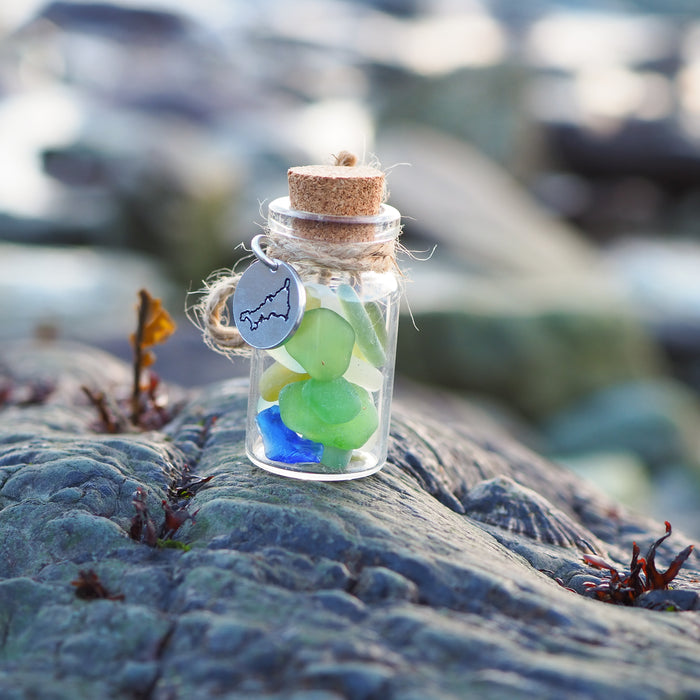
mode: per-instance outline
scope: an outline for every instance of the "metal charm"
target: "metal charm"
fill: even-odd
[[[269,257],[261,250],[260,241],[265,235],[261,234],[253,238],[252,249],[259,261],[252,264],[243,274],[237,284],[233,299],[233,319],[238,330],[245,341],[254,348],[265,349],[275,348],[285,342],[298,328],[303,317],[306,301],[306,294],[304,286],[295,269],[287,263]]]

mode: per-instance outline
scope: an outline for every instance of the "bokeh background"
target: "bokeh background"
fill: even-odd
[[[178,334],[158,352],[157,370],[165,379],[191,386],[247,372],[206,349],[183,309],[210,272],[231,265],[264,220],[265,203],[286,193],[287,167],[331,160],[333,154],[348,148],[365,161],[378,160],[387,172],[391,203],[404,214],[404,244],[416,254],[402,261],[410,279],[399,344],[399,389],[411,380],[467,394],[490,419],[505,424],[532,447],[585,475],[621,501],[700,537],[700,11],[695,0],[238,0],[116,0],[108,2],[5,0],[0,5],[0,342],[80,341],[100,346],[128,359],[137,290],[143,286],[162,299],[179,322]]]

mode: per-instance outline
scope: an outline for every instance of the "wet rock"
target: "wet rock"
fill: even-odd
[[[212,269],[218,268],[234,244],[225,232],[229,209],[239,190],[239,176],[235,159],[223,157],[206,127],[176,112],[197,110],[197,105],[177,105],[174,96],[169,110],[152,95],[159,85],[139,85],[129,79],[126,95],[113,94],[109,109],[89,91],[58,84],[52,88],[8,95],[0,119],[0,144],[13,152],[2,174],[19,183],[0,194],[0,240],[16,243],[67,246],[96,246],[111,250],[124,248],[149,253],[183,284],[196,286]],[[134,69],[115,65],[109,44],[103,59],[79,61],[88,75],[74,77],[75,82],[93,84],[117,73],[144,77],[137,70],[139,51],[124,52],[124,61],[135,60]],[[53,44],[58,55],[65,48],[60,37],[41,37],[35,41],[42,46]],[[182,81],[192,80],[188,94],[199,94],[203,78],[183,75]],[[135,110],[129,102],[147,101],[140,91],[150,96],[150,102]],[[15,49],[19,51],[37,49],[20,43]],[[93,76],[89,71],[96,66],[103,66]],[[41,115],[39,119],[27,119],[26,114]],[[112,84],[102,86],[108,92],[115,88]],[[148,61],[168,60],[163,56]],[[75,257],[81,259],[80,248]]]
[[[127,42],[132,42],[136,40],[152,41],[156,36],[160,41],[183,37],[188,26],[183,17],[170,12],[143,8],[130,8],[114,4],[94,4],[78,5],[58,0],[48,4],[36,17],[40,20],[47,20],[64,30],[107,35],[111,39]]]
[[[376,476],[350,483],[314,483],[276,477],[256,468],[244,457],[246,383],[233,381],[190,392],[188,403],[162,433],[103,435],[91,431],[92,409],[71,387],[82,381],[128,383],[128,368],[90,351],[47,349],[2,354],[15,376],[43,372],[58,387],[40,405],[0,407],[0,655],[2,684],[18,689],[8,697],[213,697],[318,700],[336,698],[517,697],[656,698],[693,693],[699,682],[700,626],[694,616],[608,606],[565,589],[558,583],[594,576],[575,546],[557,546],[470,517],[468,495],[489,479],[508,478],[551,504],[592,538],[597,536],[613,560],[627,562],[633,539],[647,546],[663,528],[612,504],[569,473],[534,454],[485,422],[445,422],[422,411],[420,401],[400,400],[395,409],[390,463]],[[151,548],[128,538],[133,487],[144,488],[154,518],[171,485],[185,472],[212,477],[190,500],[194,521],[187,520],[176,535],[190,550]],[[92,569],[106,589],[123,600],[78,599],[71,582],[84,570]],[[673,586],[697,593],[697,558],[692,558]],[[688,541],[678,532],[659,549],[658,560],[668,560]]]
[[[594,553],[602,550],[601,546],[586,539],[591,534],[575,524],[568,516],[554,507],[536,492],[520,485],[509,477],[498,477],[481,482],[470,490],[463,502],[465,512],[472,518],[527,537],[537,541],[567,547],[575,547],[584,552]]]
[[[405,231],[409,236],[422,235],[456,258],[465,270],[483,271],[487,276],[516,278],[526,275],[560,275],[562,283],[575,272],[574,284],[584,271],[595,272],[597,253],[573,228],[549,216],[502,167],[465,142],[426,127],[402,127],[379,135],[377,147],[386,163],[410,163],[410,167],[393,167],[388,175],[392,203],[408,218]],[[598,283],[610,290],[607,282],[601,278]]]
[[[700,599],[697,592],[684,590],[655,590],[644,593],[635,602],[635,606],[655,610],[659,610],[671,612],[700,609]]]

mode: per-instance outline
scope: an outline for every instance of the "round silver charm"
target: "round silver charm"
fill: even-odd
[[[265,349],[275,348],[285,342],[298,328],[303,317],[306,301],[305,289],[295,269],[290,265],[278,260],[272,260],[274,267],[266,262],[255,262],[244,272],[237,284],[233,299],[233,320],[243,339],[254,348]]]

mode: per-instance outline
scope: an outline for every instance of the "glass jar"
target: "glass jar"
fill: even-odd
[[[332,481],[363,477],[378,471],[386,461],[401,287],[393,248],[400,229],[400,213],[384,203],[376,216],[331,216],[292,209],[288,197],[282,197],[269,204],[267,256],[286,262],[296,270],[303,285],[303,316],[296,330],[282,344],[271,349],[255,349],[252,356],[246,442],[247,455],[257,465],[271,472],[299,479]]]

